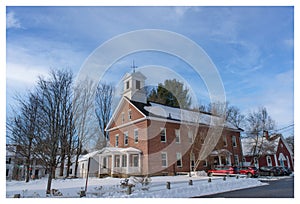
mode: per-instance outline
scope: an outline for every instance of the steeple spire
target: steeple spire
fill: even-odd
[[[135,63],[133,59],[133,63],[131,67],[133,69],[133,73],[135,73],[135,68],[137,68],[137,65],[136,67]]]

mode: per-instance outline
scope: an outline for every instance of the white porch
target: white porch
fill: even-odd
[[[231,161],[231,157],[232,153],[226,149],[221,149],[219,150],[215,150],[211,152],[210,156],[213,157],[213,162],[214,166],[231,166],[232,162]]]
[[[99,177],[103,176],[104,175],[116,176],[121,177],[119,176],[136,175],[140,175],[142,171],[142,160],[141,162],[142,156],[141,157],[142,152],[138,149],[130,147],[126,148],[107,147],[102,149],[99,153]]]

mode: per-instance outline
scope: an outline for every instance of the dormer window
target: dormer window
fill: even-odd
[[[126,84],[126,89],[129,89],[129,81],[127,81]]]
[[[136,80],[136,89],[140,90],[139,89],[141,88],[141,84],[139,80]]]

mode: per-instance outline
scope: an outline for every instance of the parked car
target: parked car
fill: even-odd
[[[214,175],[222,175],[237,174],[239,173],[239,169],[237,167],[227,166],[220,166],[209,170],[208,171],[207,173],[210,177]]]
[[[259,176],[259,172],[257,168],[255,167],[250,166],[246,167],[241,167],[240,170],[240,174],[243,174],[248,176],[249,177],[257,177]]]
[[[286,167],[278,166],[277,168],[281,169],[283,171],[283,175],[285,176],[289,176],[292,172],[290,168]]]
[[[280,176],[284,175],[284,172],[282,168],[270,166],[262,166],[264,167],[260,167],[259,170],[259,175],[262,176]]]

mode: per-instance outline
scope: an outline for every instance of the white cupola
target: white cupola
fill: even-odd
[[[126,96],[129,100],[145,103],[147,102],[147,98],[145,89],[144,89],[146,77],[140,72],[138,70],[136,73],[135,68],[136,68],[133,63],[133,71],[134,72],[125,74],[125,75],[122,80],[123,80],[124,87],[123,96]]]

